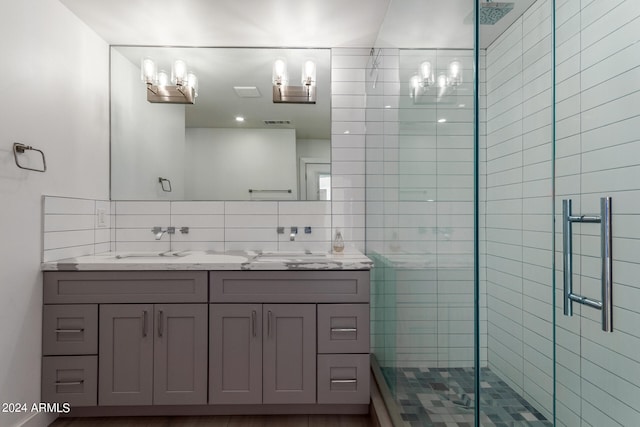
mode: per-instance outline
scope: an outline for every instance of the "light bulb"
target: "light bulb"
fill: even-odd
[[[303,65],[302,70],[302,77],[301,82],[305,85],[315,85],[316,75],[316,68],[314,62],[308,59]]]
[[[412,89],[416,89],[420,87],[420,78],[416,75],[414,75],[410,80],[410,85]]]
[[[428,61],[424,61],[420,66],[420,70],[422,78],[423,81],[425,85],[429,86],[433,83],[432,68],[431,63]]]
[[[157,78],[157,71],[155,63],[151,58],[146,57],[142,59],[141,66],[141,80],[147,84],[154,84]]]
[[[462,72],[461,64],[460,62],[456,60],[457,61],[452,61],[449,65],[449,83],[452,85],[458,85],[462,83],[462,75],[461,70]]]
[[[198,95],[198,80],[197,76],[193,73],[188,73],[187,76],[187,86],[193,88],[194,92],[194,96],[197,97]]]
[[[410,97],[413,98],[417,95],[418,90],[420,86],[420,77],[416,75],[415,75],[413,76],[412,76],[409,82],[410,86]]]
[[[445,88],[448,84],[448,80],[447,76],[443,73],[442,73],[438,75],[437,84],[439,88]]]
[[[277,85],[285,85],[287,82],[287,69],[285,61],[281,59],[279,59],[274,62],[273,71],[273,83]]]
[[[169,78],[168,73],[164,70],[160,70],[157,75],[157,84],[160,86],[167,86],[169,82]]]
[[[184,60],[177,59],[174,62],[172,67],[171,82],[176,85],[181,86],[185,84],[187,77],[187,66]]]

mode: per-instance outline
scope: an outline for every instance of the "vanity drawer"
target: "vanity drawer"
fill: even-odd
[[[134,301],[138,303],[174,303],[207,302],[207,271],[105,271],[101,272],[44,272],[44,304],[94,303],[126,303]]]
[[[78,406],[97,406],[97,356],[48,356],[43,358],[42,375],[42,401],[54,403],[69,403],[71,407]]]
[[[317,308],[318,318],[318,353],[369,353],[370,345],[369,328],[370,311],[369,304],[318,304]]]
[[[369,303],[369,271],[329,271],[325,270],[313,271],[255,271],[220,271],[210,272],[210,294],[211,302],[277,303],[300,302],[304,303],[323,302],[342,302],[351,303],[358,302]]]
[[[90,305],[45,305],[43,311],[43,355],[80,355],[97,354],[98,346],[98,304]]]
[[[370,400],[370,391],[369,354],[325,354],[317,356],[317,383],[318,391],[317,400],[319,404],[368,404]]]

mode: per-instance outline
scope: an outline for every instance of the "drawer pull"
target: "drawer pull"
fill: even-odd
[[[332,378],[331,383],[342,384],[350,384],[357,383],[357,379],[333,379]]]
[[[81,380],[77,381],[67,381],[69,382],[61,381],[55,382],[55,385],[58,386],[65,386],[78,385],[82,385],[84,382],[84,380]]]
[[[331,332],[357,332],[357,328],[331,328]]]
[[[56,329],[55,332],[58,333],[80,333],[84,332],[84,331],[83,327],[82,329]]]

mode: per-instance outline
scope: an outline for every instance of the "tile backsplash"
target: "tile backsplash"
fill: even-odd
[[[43,261],[88,255],[110,251],[113,239],[112,233],[113,215],[113,203],[107,200],[99,200],[43,196]]]
[[[212,250],[216,251],[239,250],[330,251],[333,232],[331,202],[280,201],[111,201],[44,196],[44,230],[43,260],[47,261],[114,251]],[[157,241],[151,230],[156,226],[165,229],[170,226],[175,227],[176,233],[172,235],[165,234]],[[297,227],[298,231],[294,241],[289,240],[291,227]],[[284,227],[284,234],[277,234],[277,227]],[[189,227],[188,233],[181,233],[181,227]],[[98,212],[104,220],[98,224]],[[312,233],[305,233],[305,227],[310,227]],[[350,246],[360,249],[353,241]]]

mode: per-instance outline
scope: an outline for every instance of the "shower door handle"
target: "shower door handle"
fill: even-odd
[[[602,311],[602,330],[608,332],[613,332],[612,297],[612,233],[611,210],[611,197],[600,198],[600,215],[587,215],[573,216],[571,212],[571,199],[563,200],[563,285],[564,314],[572,317],[572,303],[576,302]],[[602,297],[601,301],[596,300],[573,293],[572,282],[572,222],[587,223],[599,223],[601,230],[601,271]]]

